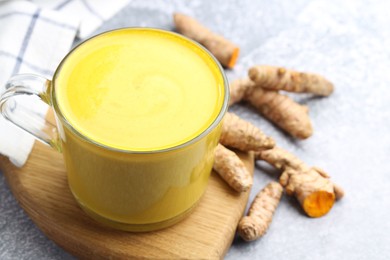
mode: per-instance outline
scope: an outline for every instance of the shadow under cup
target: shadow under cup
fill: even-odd
[[[223,103],[218,114],[211,124],[202,132],[194,138],[181,144],[163,149],[150,151],[130,151],[108,146],[95,141],[78,131],[64,116],[56,99],[56,80],[64,63],[71,53],[77,53],[78,46],[62,61],[44,95],[39,95],[47,98],[54,109],[59,133],[59,142],[50,141],[50,145],[61,147],[67,169],[69,186],[78,203],[88,215],[105,225],[118,229],[130,231],[148,231],[160,229],[171,225],[182,219],[191,212],[205,191],[214,160],[214,151],[219,139],[221,128],[221,121],[227,109],[229,96],[228,84],[222,68],[213,56],[204,48],[195,42],[175,33],[154,29],[129,28],[124,30],[141,30],[145,32],[157,32],[167,36],[176,38],[210,57],[223,80]],[[93,37],[80,45],[88,44],[91,39],[117,31],[116,30]]]

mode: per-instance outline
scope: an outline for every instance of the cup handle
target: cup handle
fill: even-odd
[[[25,104],[19,100],[23,96],[29,96],[37,101],[43,102],[47,106],[51,107],[52,103],[50,94],[51,88],[51,84],[50,80],[40,76],[29,74],[20,74],[10,78],[6,84],[6,91],[0,96],[0,112],[3,116],[5,118],[17,126],[34,136],[38,140],[48,145],[61,152],[61,144],[59,141],[57,127],[45,119],[45,113],[40,114],[33,111]],[[34,103],[34,105],[38,105],[38,103]]]

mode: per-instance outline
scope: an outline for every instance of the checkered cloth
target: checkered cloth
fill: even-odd
[[[59,63],[70,49],[75,37],[83,39],[127,4],[130,0],[117,0],[113,1],[97,0],[47,0],[19,1],[15,0],[5,1],[0,1],[0,95],[5,89],[5,84],[12,75],[23,73],[32,73],[44,76],[50,79]],[[21,166],[25,163],[34,143],[34,138],[7,121],[0,114],[0,153],[9,157],[15,165]],[[47,107],[34,105],[28,97],[23,105],[32,109],[37,113],[46,114]]]

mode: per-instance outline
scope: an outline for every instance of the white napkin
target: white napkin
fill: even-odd
[[[116,0],[112,1],[108,0],[33,0],[33,2],[45,8],[49,8],[53,10],[58,11],[66,15],[70,19],[81,22],[80,25],[77,36],[80,38],[85,38],[96,29],[105,21],[109,19],[116,13],[131,1],[129,0]]]
[[[87,36],[108,19],[127,4],[129,0],[106,1],[102,0],[49,0],[19,1],[12,0],[8,1],[0,1],[0,96],[5,90],[5,84],[12,75],[23,73],[32,73],[46,77],[50,80],[59,63],[69,51],[76,36],[83,38]],[[22,166],[26,161],[34,143],[34,138],[7,121],[0,114],[0,154],[8,156],[15,165]],[[25,106],[30,107],[36,112],[42,114],[46,113],[47,108],[43,106],[36,106],[32,104],[30,99],[26,98]]]

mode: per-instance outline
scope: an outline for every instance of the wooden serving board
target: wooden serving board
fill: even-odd
[[[250,192],[239,194],[226,185],[216,173],[212,172],[206,192],[193,212],[186,218],[174,226],[158,231],[143,233],[133,233],[114,230],[104,227],[86,215],[78,206],[69,189],[62,155],[51,148],[36,142],[27,163],[21,169],[12,165],[7,158],[0,156],[0,166],[14,195],[24,209],[31,218],[47,236],[67,251],[79,258],[88,259],[128,259],[134,258],[167,259],[179,258],[192,259],[218,259],[223,258],[231,244],[235,233],[237,224],[244,211]],[[252,174],[254,165],[252,155],[239,154]]]

